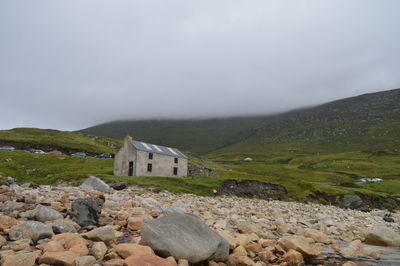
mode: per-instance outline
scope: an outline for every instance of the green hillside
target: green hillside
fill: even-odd
[[[222,149],[226,152],[254,152],[289,151],[312,153],[331,153],[353,151],[395,149],[400,149],[400,89],[368,94],[336,101],[311,108],[294,111],[266,118],[258,129],[253,130],[252,134],[244,140]]]
[[[6,145],[10,145],[20,149],[33,148],[42,149],[46,151],[55,150],[59,150],[68,153],[79,151],[84,151],[90,154],[105,153],[115,153],[117,149],[121,144],[121,141],[112,139],[105,137],[94,136],[76,132],[61,131],[48,129],[26,128],[16,128],[9,130],[0,130],[0,146]]]
[[[201,154],[207,154],[211,152],[285,152],[330,153],[370,150],[381,150],[395,148],[400,148],[400,89],[378,92],[340,100],[313,107],[270,116],[225,118],[221,119],[187,120],[157,120],[135,121],[119,121],[104,124],[81,130],[85,133],[116,138],[121,138],[128,133],[140,140],[166,145]]]
[[[205,154],[217,149],[231,145],[245,139],[264,119],[264,117],[237,117],[235,118],[205,119],[201,120],[154,120],[132,121],[118,121],[104,124],[85,129],[80,131],[81,132],[94,135],[105,136],[112,138],[121,139],[128,134],[139,140],[162,145],[176,147],[184,151],[189,151],[200,154]]]

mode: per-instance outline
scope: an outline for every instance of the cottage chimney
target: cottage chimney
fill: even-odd
[[[124,143],[125,142],[131,143],[132,142],[132,138],[128,133],[124,139]]]

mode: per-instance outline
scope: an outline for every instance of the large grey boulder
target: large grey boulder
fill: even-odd
[[[141,237],[143,244],[151,247],[155,252],[164,257],[172,256],[177,260],[182,259],[186,259],[191,263],[196,263],[207,260],[222,261],[227,260],[229,253],[229,243],[219,235],[213,231],[195,215],[180,213],[169,213],[145,223],[142,227]]]
[[[94,176],[91,176],[85,180],[80,186],[81,187],[87,190],[96,190],[100,192],[107,193],[110,191],[110,186],[100,179]]]
[[[365,242],[368,244],[382,246],[386,246],[399,247],[400,245],[400,234],[397,233],[391,229],[385,226],[379,225],[381,226],[377,226],[370,229],[366,232]]]
[[[11,240],[30,239],[34,242],[36,242],[41,239],[47,238],[51,238],[54,234],[51,225],[47,225],[40,222],[34,221],[27,221],[20,224],[14,226],[10,229],[9,233],[9,237]]]
[[[63,215],[59,212],[50,207],[39,205],[33,211],[35,219],[41,222],[51,221],[64,218],[63,217]]]
[[[91,198],[82,198],[74,200],[72,204],[72,217],[75,222],[81,226],[96,225],[99,219],[99,216],[101,212],[101,209],[102,205],[98,203],[100,202],[94,198],[90,197]]]

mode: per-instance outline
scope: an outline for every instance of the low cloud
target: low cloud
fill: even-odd
[[[69,1],[65,0],[19,1],[8,0],[0,2],[0,98],[0,128],[26,126],[65,129],[73,130],[116,119],[216,117],[252,114],[267,114],[370,92],[391,89],[399,87],[400,51],[400,31],[398,13],[400,3],[396,0],[375,1],[369,0],[333,1],[230,1],[111,1],[101,0]]]

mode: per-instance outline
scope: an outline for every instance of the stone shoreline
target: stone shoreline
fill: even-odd
[[[21,187],[14,184],[14,186],[0,185],[0,261],[4,266],[47,265],[106,265],[110,266],[127,265],[140,265],[146,262],[150,265],[187,265],[195,263],[202,265],[308,265],[316,264],[329,265],[358,265],[354,263],[366,263],[380,265],[395,265],[400,262],[400,212],[392,213],[393,222],[387,222],[382,219],[388,211],[374,210],[366,212],[316,204],[306,204],[294,202],[272,201],[221,196],[215,197],[202,197],[189,194],[177,195],[166,192],[155,193],[128,188],[118,191],[109,188],[109,192],[102,193],[89,187],[53,186],[41,186],[37,188]],[[197,217],[188,219],[189,223],[197,223],[181,234],[171,236],[170,229],[149,240],[149,233],[143,232],[143,226],[164,226],[162,217],[184,217],[180,221],[189,217],[185,213],[192,214]],[[73,212],[73,201],[91,198],[99,204],[98,217],[93,213],[94,224],[79,225],[80,221]],[[212,258],[211,244],[197,245],[192,245],[202,237],[194,232],[204,223],[208,228],[217,233],[216,237],[219,259],[198,261],[203,253]],[[165,252],[157,248],[164,241],[166,237],[182,249],[177,251],[170,248]],[[227,243],[226,258],[222,255],[225,251],[223,243]],[[175,230],[184,230],[185,223]],[[85,215],[84,209],[80,209],[80,215]],[[147,241],[150,246],[141,245]],[[156,255],[163,255],[166,259]]]

